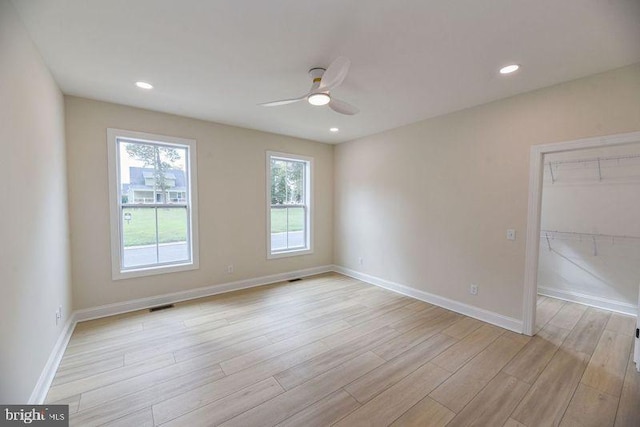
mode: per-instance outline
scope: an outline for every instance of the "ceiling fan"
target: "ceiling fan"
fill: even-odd
[[[345,78],[349,69],[350,63],[349,59],[342,57],[337,57],[330,65],[327,69],[317,67],[309,70],[309,74],[313,80],[312,85],[308,93],[297,98],[276,101],[259,104],[259,105],[267,107],[284,105],[301,101],[306,100],[312,105],[317,106],[327,105],[333,110],[339,113],[347,115],[353,115],[359,112],[358,108],[346,102],[336,99],[329,92],[339,86]]]

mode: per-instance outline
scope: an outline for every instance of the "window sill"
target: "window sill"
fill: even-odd
[[[305,248],[297,249],[293,250],[283,251],[272,253],[268,253],[267,259],[276,259],[297,256],[311,254],[313,253],[313,249]]]
[[[174,264],[162,266],[149,267],[143,268],[120,271],[112,271],[112,280],[118,280],[142,277],[186,271],[199,269],[199,266],[197,262],[190,262],[182,264]]]

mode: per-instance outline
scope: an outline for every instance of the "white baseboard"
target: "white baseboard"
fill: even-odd
[[[407,296],[451,310],[456,312],[521,334],[523,330],[523,324],[522,320],[509,317],[490,311],[466,304],[400,284],[376,277],[340,266],[334,265],[334,271],[345,275],[392,291]]]
[[[45,399],[61,360],[63,356],[74,329],[77,322],[75,317],[75,313],[71,313],[60,334],[55,344],[36,384],[29,398],[28,404],[42,404]]]
[[[255,278],[236,281],[227,283],[166,294],[132,300],[85,309],[77,310],[75,313],[77,321],[83,321],[120,314],[152,307],[220,294],[243,289],[266,285],[279,282],[333,271],[333,265],[322,266]]]
[[[538,286],[538,294],[554,298],[577,303],[633,316],[637,316],[638,312],[638,307],[635,305],[610,299],[588,295],[572,291],[562,290],[542,286]]]

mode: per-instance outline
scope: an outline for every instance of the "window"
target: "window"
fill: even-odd
[[[175,138],[114,129],[108,129],[108,144],[110,187],[112,270],[113,279],[117,279],[186,270],[198,268],[197,235],[195,154],[196,146],[194,140]]]
[[[267,222],[269,231],[267,240],[268,258],[276,258],[288,256],[307,254],[312,252],[311,225],[311,188],[312,162],[311,158],[288,154],[267,152]]]

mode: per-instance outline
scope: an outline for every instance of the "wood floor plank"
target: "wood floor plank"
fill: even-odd
[[[528,427],[523,424],[511,418],[509,418],[503,427]]]
[[[446,379],[451,373],[429,362],[412,373],[350,414],[334,425],[339,427],[378,426],[388,426],[412,407],[426,397],[429,393]]]
[[[449,421],[454,418],[455,413],[427,396],[407,411],[390,425],[393,427],[443,427],[448,425]]]
[[[341,389],[320,400],[312,405],[304,409],[293,416],[278,424],[278,427],[296,427],[300,426],[311,427],[322,427],[331,425],[359,407],[360,405],[350,394]]]
[[[114,427],[154,427],[154,422],[151,410],[151,408],[146,408],[141,410],[112,421],[103,424],[103,426]]]
[[[524,346],[530,338],[509,332],[497,339],[430,394],[430,397],[457,413],[461,411],[492,379]]]
[[[219,363],[223,370],[227,375],[240,371],[270,358],[281,354],[344,330],[350,328],[350,325],[344,321],[338,321],[311,330],[305,333],[297,335],[287,339],[258,348],[250,352],[242,354]]]
[[[484,323],[475,319],[467,317],[462,317],[457,321],[449,327],[443,330],[442,333],[453,337],[460,340],[464,338],[471,333],[482,326]]]
[[[274,332],[285,332],[289,337],[340,319],[341,318],[328,318],[331,316],[325,316],[313,321],[303,316],[294,318],[294,319],[263,322],[254,320],[250,320],[237,323],[213,330],[209,330],[192,336],[183,342],[185,344],[173,349],[177,362],[188,358],[195,357],[217,350],[220,346],[229,345],[246,340]],[[157,351],[166,351],[166,348],[160,347]],[[304,327],[300,327],[300,323],[304,323]]]
[[[77,395],[68,397],[57,401],[49,402],[48,401],[45,403],[55,405],[53,404],[68,405],[69,407],[69,413],[72,414],[77,413],[79,409],[79,405],[81,396],[80,394]]]
[[[171,354],[165,354],[149,362],[126,366],[108,371],[99,373],[95,375],[89,375],[79,379],[51,387],[47,395],[46,401],[55,401],[92,390],[101,388],[127,379],[148,372],[152,371],[175,364],[175,360]]]
[[[589,360],[590,355],[565,349],[561,346],[512,414],[511,418],[527,426],[541,426],[552,425],[557,426],[560,422],[564,413],[583,374]]]
[[[272,376],[267,379],[251,385],[246,388],[195,410],[175,419],[163,424],[164,427],[180,427],[184,426],[195,427],[201,427],[216,426],[246,411],[267,401],[284,392],[284,390]]]
[[[111,343],[103,343],[99,345],[83,347],[82,350],[76,349],[72,352],[66,352],[64,357],[73,363],[87,359],[92,360],[120,355],[128,352],[132,353],[137,351],[148,352],[152,349],[159,352],[172,351],[186,345],[192,345],[196,342],[205,342],[215,338],[219,340],[231,334],[230,327],[224,327],[227,322],[221,322],[214,325],[208,325],[208,329],[189,331],[183,329],[166,329],[160,328],[151,332],[145,331],[141,334],[137,336]]]
[[[170,397],[154,405],[154,419],[160,424],[196,409],[242,389],[256,382],[263,380],[304,361],[312,358],[328,350],[327,345],[319,341],[307,345],[285,354],[275,357],[244,370],[217,380],[193,387],[189,390],[179,395]]]
[[[386,309],[388,308],[374,310],[345,318],[344,320],[352,326],[354,326],[365,323],[377,326],[387,325],[401,319],[409,317],[415,314],[415,311],[410,309],[405,308],[406,303],[404,300],[392,305],[393,309]]]
[[[319,315],[313,311],[305,314],[303,320],[290,324],[286,327],[282,327],[271,331],[266,331],[264,335],[272,342],[277,342],[291,337],[326,324],[341,321],[345,318],[352,315],[362,313],[371,309],[361,305],[354,305],[344,308],[337,309],[323,315]]]
[[[345,387],[346,391],[356,398],[358,402],[365,403],[381,392],[398,382],[455,343],[455,339],[447,335],[439,334],[426,340],[420,344],[403,353]]]
[[[561,346],[564,341],[571,331],[572,330],[559,327],[549,324],[547,324],[544,328],[537,333],[536,336],[539,336],[557,346]]]
[[[551,318],[548,323],[554,326],[570,330],[574,328],[587,309],[587,306],[573,303],[564,303],[556,315]],[[558,300],[549,299],[556,302]]]
[[[225,375],[219,367],[217,369],[211,368],[202,369],[147,388],[141,391],[123,396],[85,410],[81,410],[76,414],[70,416],[70,425],[84,427],[100,426],[106,422],[110,422],[139,411],[176,396],[180,396],[193,388],[197,388],[221,378]]]
[[[404,307],[414,310],[418,311],[422,311],[426,309],[435,307],[437,307],[429,303],[417,300],[415,300],[409,304]]]
[[[615,423],[615,427],[637,427],[640,423],[640,372],[637,371],[635,363],[633,361],[633,352],[630,352],[622,391],[617,412]]]
[[[461,317],[450,311],[437,307],[431,307],[399,320],[389,324],[394,329],[403,333],[429,323],[433,320],[441,317],[446,314],[459,318]]]
[[[301,409],[309,406],[321,399],[338,390],[350,382],[381,365],[385,361],[371,352],[367,352],[286,392],[231,419],[222,425],[226,427],[236,426],[241,427],[259,426],[264,427],[275,425],[298,413]]]
[[[131,393],[142,391],[148,387],[170,380],[175,377],[191,372],[210,367],[217,369],[219,366],[219,362],[235,355],[249,351],[267,343],[266,338],[260,336],[260,338],[247,341],[238,344],[234,346],[226,347],[214,352],[180,362],[164,369],[152,370],[148,372],[83,393],[82,408],[89,408],[122,396]]]
[[[545,297],[539,297],[538,300],[536,314],[536,332],[543,328],[559,311],[563,306],[565,304],[564,301],[559,300]]]
[[[106,358],[88,363],[62,366],[57,371],[51,386],[56,386],[76,380],[81,379],[89,375],[94,375],[102,372],[106,372],[124,366],[124,355],[119,355],[114,357]]]
[[[447,312],[416,327],[380,345],[374,349],[375,353],[386,360],[390,360],[394,358],[438,333],[459,319],[459,316],[449,312]]]
[[[505,373],[515,377],[529,384],[533,384],[539,375],[544,369],[570,331],[550,325],[547,325],[535,336],[528,342],[525,346],[510,362],[503,370]]]
[[[591,355],[595,349],[602,333],[609,319],[611,313],[600,309],[589,307],[564,341],[562,347],[578,352]]]
[[[582,383],[605,393],[618,397],[620,396],[624,380],[628,359],[632,344],[632,337],[627,335],[622,335],[605,329],[581,380]]]
[[[509,416],[529,388],[529,384],[522,382],[516,378],[501,372],[496,375],[482,391],[472,400],[464,408],[448,425],[448,427],[493,426],[500,426],[508,420]]]
[[[383,327],[359,338],[348,342],[313,358],[276,374],[275,377],[278,381],[285,389],[289,390],[306,381],[358,355],[374,348],[380,344],[398,335],[397,331],[387,327]]]
[[[484,325],[448,349],[432,361],[433,363],[453,373],[457,371],[462,366],[483,350],[504,333],[504,330],[490,325]]]
[[[624,335],[633,336],[636,328],[636,319],[634,316],[630,316],[617,313],[612,313],[610,318],[605,329],[616,333]]]
[[[617,407],[617,399],[613,397],[581,383],[578,387],[560,424],[561,427],[600,427],[613,426]]]
[[[74,330],[73,335],[74,340],[70,340],[68,348],[73,348],[81,345],[85,345],[91,343],[95,343],[106,340],[113,340],[136,332],[140,332],[144,330],[143,322],[138,322],[136,323],[123,325],[115,324],[107,324],[102,328],[78,330]]]

